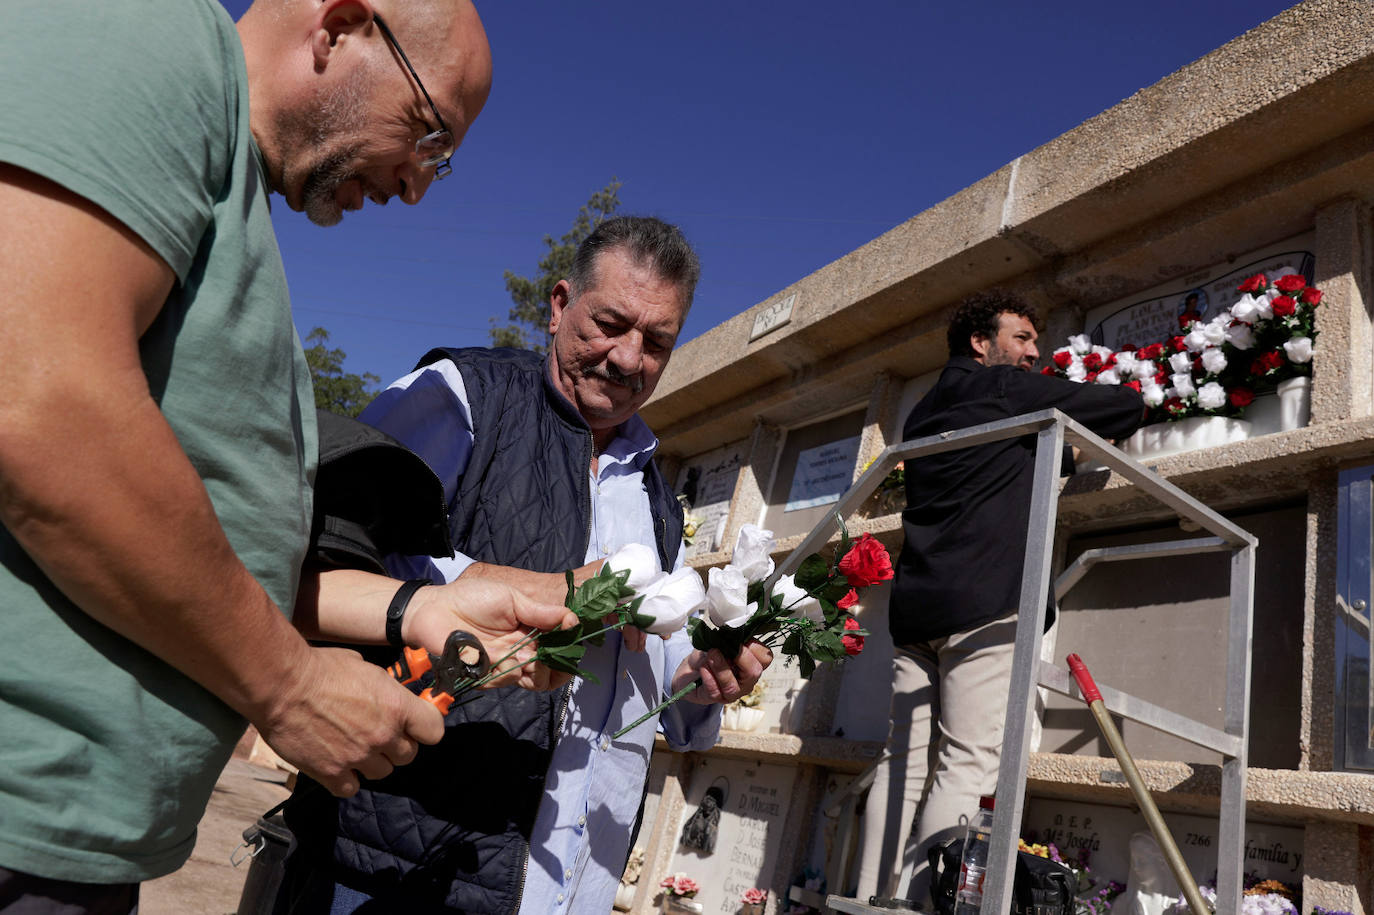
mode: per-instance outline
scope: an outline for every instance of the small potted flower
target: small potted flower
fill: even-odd
[[[751,888],[744,891],[741,900],[741,905],[738,911],[738,915],[764,915],[767,898],[767,891],[760,888]]]
[[[696,881],[679,872],[664,878],[659,885],[663,892],[662,901],[660,910],[663,915],[698,915],[703,912],[703,906],[693,900],[700,888]]]

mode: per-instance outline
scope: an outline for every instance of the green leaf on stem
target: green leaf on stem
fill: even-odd
[[[800,588],[814,594],[829,582],[831,573],[829,565],[819,554],[813,553],[804,559],[794,575],[795,584]]]

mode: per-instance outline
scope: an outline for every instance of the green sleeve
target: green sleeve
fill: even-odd
[[[233,74],[244,65],[236,32],[225,10],[213,0],[163,0],[122,3],[93,3],[68,0],[27,0],[6,4],[5,27],[0,30],[0,85],[7,87],[0,108],[0,160],[38,174],[97,204],[145,240],[184,282],[224,181],[234,144],[232,112],[238,103]]]

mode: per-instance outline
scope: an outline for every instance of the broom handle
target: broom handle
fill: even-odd
[[[1107,711],[1099,690],[1082,659],[1076,654],[1068,654],[1067,661],[1071,672],[1076,681],[1091,712],[1122,770],[1151,832],[1158,843],[1185,899],[1195,915],[1208,915],[1213,910],[1204,900],[1195,881],[1141,776],[1118,730]]]

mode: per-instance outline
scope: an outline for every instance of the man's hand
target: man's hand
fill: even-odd
[[[694,651],[682,662],[673,678],[671,691],[675,692],[699,676],[702,682],[701,686],[685,695],[687,700],[699,704],[729,703],[751,691],[773,659],[773,651],[758,641],[749,641],[731,663],[717,648],[708,652]]]
[[[381,778],[415,758],[419,743],[436,744],[444,735],[443,719],[438,710],[399,684],[383,669],[365,661],[353,651],[335,648],[311,648],[289,682],[283,683],[272,708],[266,711],[262,719],[252,721],[266,741],[284,758],[339,797],[350,797],[359,790],[359,774],[370,779]]]
[[[402,635],[408,644],[421,647],[435,654],[441,653],[448,634],[457,629],[469,631],[482,641],[495,670],[508,672],[489,683],[488,687],[516,685],[533,690],[546,690],[560,687],[572,679],[570,674],[552,671],[541,664],[532,663],[535,653],[535,643],[527,640],[530,629],[549,630],[576,626],[577,618],[560,604],[538,603],[521,591],[494,581],[464,576],[446,585],[421,588],[412,598],[403,623]],[[518,653],[503,661],[499,660],[513,650]]]

